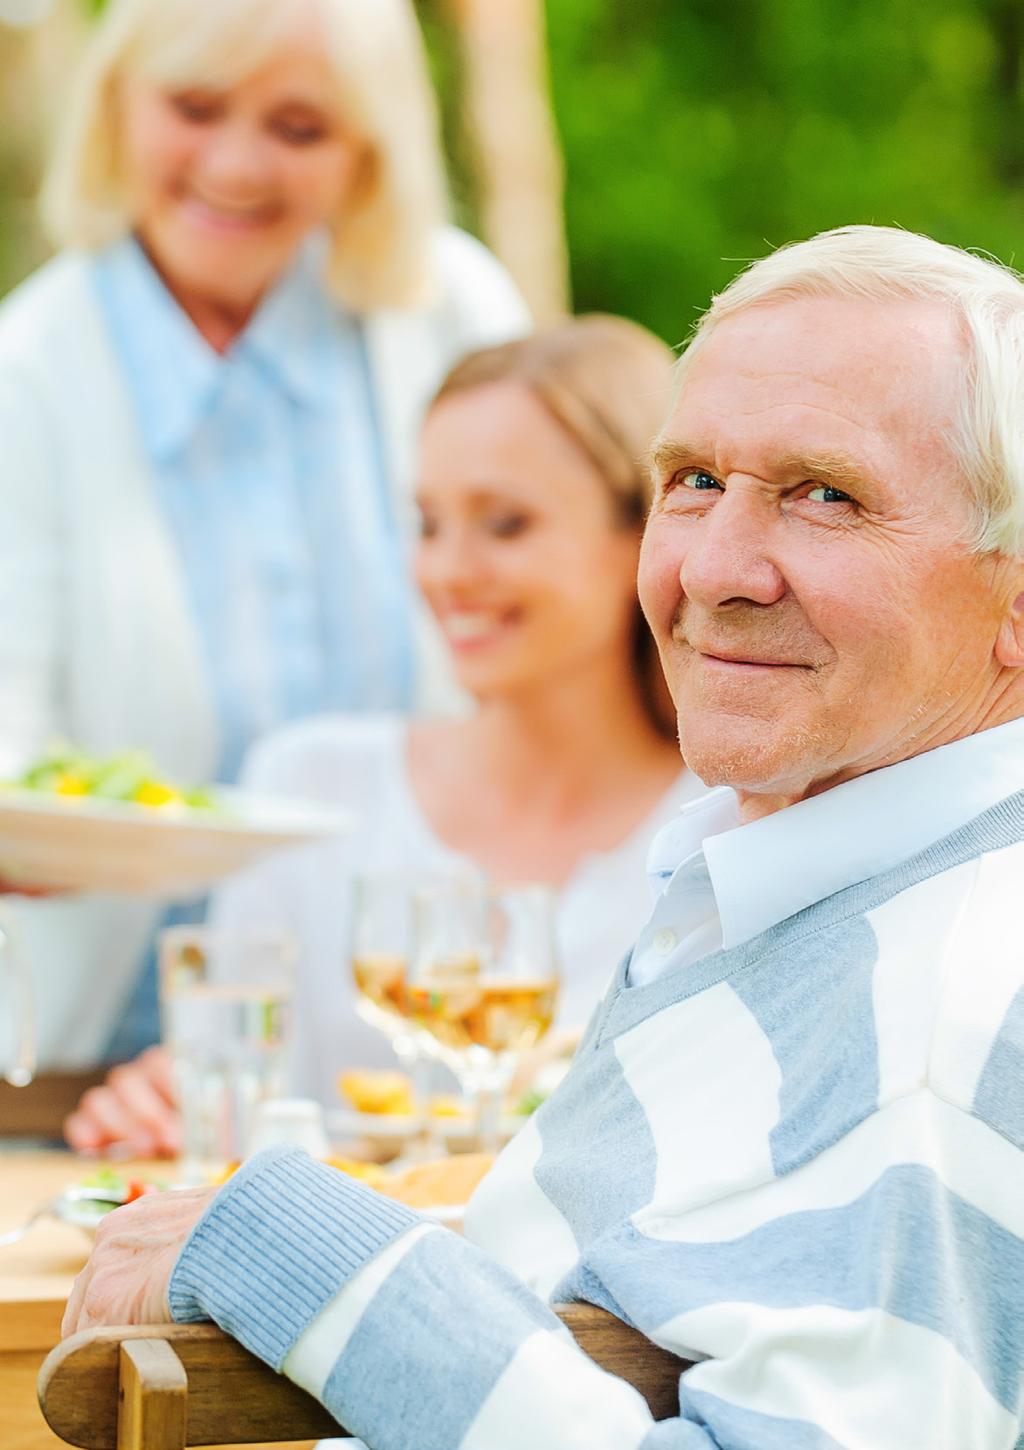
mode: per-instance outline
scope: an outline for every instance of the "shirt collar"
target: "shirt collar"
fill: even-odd
[[[654,838],[648,860],[649,872],[662,889],[701,856],[706,863],[722,926],[723,945],[728,949],[754,937],[812,904],[894,867],[1021,789],[1024,779],[1024,719],[1019,719],[864,775],[759,820],[741,826],[734,792],[723,787],[688,806]]]
[[[287,396],[308,407],[338,406],[333,391],[334,370],[326,365],[326,352],[332,344],[332,322],[337,315],[321,284],[327,239],[314,237],[301,250],[294,264],[265,297],[245,330],[223,357],[215,353],[171,295],[138,241],[130,236],[108,248],[98,260],[100,285],[134,395],[146,453],[163,462],[182,448],[214,406],[229,370],[248,360],[264,370]]]
[[[126,237],[102,253],[97,260],[99,284],[125,374],[129,382],[146,453],[157,461],[165,461],[186,441],[215,399],[220,385],[221,360],[207,344],[172,297],[135,237]]]
[[[316,234],[303,245],[293,265],[266,296],[227,356],[239,354],[253,358],[296,403],[314,409],[337,409],[336,370],[330,366],[329,353],[336,343],[338,324],[346,323],[354,335],[355,323],[344,315],[328,295],[324,283],[328,243],[326,235]]]

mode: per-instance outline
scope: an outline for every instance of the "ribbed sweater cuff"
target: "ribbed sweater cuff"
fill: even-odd
[[[339,1172],[293,1149],[267,1149],[246,1163],[219,1192],[187,1240],[170,1279],[169,1302],[173,1320],[188,1323],[209,1318],[278,1371],[296,1339],[353,1274],[396,1238],[423,1220],[416,1212],[385,1198]]]

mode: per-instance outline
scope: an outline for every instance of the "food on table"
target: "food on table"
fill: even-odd
[[[412,1116],[412,1082],[401,1072],[365,1069],[348,1071],[340,1075],[338,1081],[339,1092],[359,1112],[372,1115]],[[467,1119],[472,1116],[472,1105],[457,1095],[438,1094],[428,1101],[428,1111],[431,1117],[442,1119]],[[527,1092],[508,1104],[508,1111],[519,1116],[529,1116],[546,1100],[552,1089],[545,1083],[537,1083]]]
[[[530,1116],[541,1107],[547,1098],[548,1094],[537,1087],[532,1087],[519,1098],[514,1107],[515,1113],[524,1117]]]
[[[478,1184],[494,1161],[492,1155],[480,1153],[467,1153],[412,1166],[399,1173],[387,1174],[380,1191],[387,1196],[414,1208],[429,1208],[441,1205],[461,1205],[468,1201]]]
[[[327,1165],[408,1206],[426,1208],[437,1205],[459,1205],[466,1202],[494,1160],[489,1154],[469,1153],[413,1166],[395,1174],[380,1165],[348,1157],[333,1155],[323,1160]],[[166,1182],[133,1178],[105,1165],[74,1185],[77,1190],[93,1188],[118,1197],[116,1202],[78,1197],[77,1204],[102,1215],[148,1194],[163,1191],[172,1186]],[[212,1186],[220,1186],[228,1181],[240,1165],[237,1161],[228,1164],[212,1181]]]
[[[93,1188],[103,1191],[105,1195],[118,1195],[116,1202],[109,1201],[109,1197],[93,1200],[79,1194],[78,1204],[94,1206],[98,1211],[107,1212],[134,1201],[148,1194],[165,1190],[169,1185],[163,1181],[153,1181],[127,1177],[111,1167],[103,1166],[80,1180],[74,1187],[79,1190]]]
[[[366,1184],[383,1192],[387,1192],[388,1174],[384,1168],[377,1164],[342,1156],[332,1156],[324,1160],[328,1165]]]
[[[3,782],[6,787],[14,787],[72,800],[84,797],[137,804],[156,809],[216,810],[220,803],[210,788],[174,784],[161,775],[148,752],[137,750],[125,751],[106,756],[95,756],[65,745],[56,745],[47,750],[16,779]]]
[[[413,1112],[412,1082],[406,1075],[396,1071],[366,1069],[349,1071],[339,1075],[338,1086],[340,1092],[358,1112],[384,1116],[411,1116]],[[470,1105],[458,1096],[438,1094],[428,1099],[427,1110],[431,1117],[452,1119],[469,1117],[471,1111]]]
[[[338,1081],[339,1090],[357,1111],[364,1113],[390,1115],[411,1115],[413,1110],[412,1087],[410,1079],[404,1074],[393,1071],[353,1070],[341,1074]]]
[[[464,1099],[455,1095],[434,1095],[428,1101],[428,1112],[431,1117],[440,1118],[462,1119],[472,1115],[472,1106]]]

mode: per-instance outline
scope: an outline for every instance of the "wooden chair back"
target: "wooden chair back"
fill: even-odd
[[[183,1450],[187,1446],[251,1444],[312,1439],[346,1434],[316,1400],[272,1370],[212,1325],[164,1325],[93,1329],[74,1335],[52,1350],[40,1370],[38,1390],[42,1414],[58,1438],[86,1450]],[[678,1414],[678,1379],[686,1364],[601,1309],[575,1304],[557,1310],[583,1350],[602,1367],[632,1383],[646,1399],[656,1420]]]

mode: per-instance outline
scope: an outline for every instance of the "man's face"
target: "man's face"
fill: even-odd
[[[963,366],[963,345],[949,312],[936,304],[908,301],[884,306],[840,297],[762,303],[719,325],[696,357],[654,454],[659,487],[641,551],[640,592],[678,712],[683,755],[707,784],[731,784],[744,793],[795,799],[982,728],[1001,672],[992,650],[1007,603],[1005,560],[972,554],[963,540],[971,518],[949,442]]]

